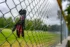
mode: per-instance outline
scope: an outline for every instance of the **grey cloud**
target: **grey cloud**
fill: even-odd
[[[0,4],[0,11],[2,11],[4,13],[8,12],[9,10],[5,3],[1,3],[3,4]]]
[[[4,0],[0,0],[0,3],[6,1]]]
[[[66,2],[62,2],[63,10],[65,10],[67,6],[68,2],[69,1],[64,1]]]
[[[45,13],[45,16],[49,16],[48,20],[46,17],[45,20],[43,20],[44,21],[44,23],[51,24],[52,23],[52,24],[56,24],[59,23],[59,20],[57,19],[57,12],[60,9],[58,8],[58,4],[56,3],[56,0],[45,0],[47,3],[46,3],[47,6],[45,10],[42,10],[40,9],[39,12],[34,15],[31,12],[27,17],[27,19],[30,19],[30,17],[33,17],[33,18],[39,18],[43,12]],[[37,11],[37,9],[39,9],[39,7],[36,6],[37,7],[37,9],[32,6],[33,4],[34,6],[37,5],[35,3],[39,2],[39,0],[36,1],[36,0],[33,2],[29,7],[26,8],[26,5],[29,5],[28,1],[31,2],[31,0],[26,0],[25,1],[21,3],[21,6],[19,5],[16,8],[18,9],[18,11],[21,9],[21,6],[22,6],[22,8],[27,10],[27,14],[31,11],[32,8],[34,8],[34,9],[32,10],[33,13],[35,13],[34,10]],[[6,5],[4,2],[3,4],[0,4],[0,10],[4,13],[6,13],[7,11],[9,11],[8,7]],[[6,2],[8,5],[10,9],[16,6],[15,6],[12,0],[7,0],[7,2]],[[18,14],[17,10],[15,8],[11,10],[12,13],[14,16],[17,16]],[[16,5],[19,4],[19,1],[18,0],[14,0],[14,1]],[[43,0],[40,1],[40,3],[38,4],[38,6],[40,6],[40,5],[43,2]],[[11,16],[11,14],[7,14],[6,17],[8,17]],[[45,3],[42,5],[42,8]],[[31,6],[31,9],[30,9],[30,6]],[[47,11],[47,13],[45,13]],[[38,16],[38,14],[40,15]],[[9,16],[7,16],[7,15],[9,15]],[[24,2],[26,2],[24,3]],[[34,2],[36,2],[34,3]],[[26,3],[26,5],[25,4]],[[22,0],[21,0],[22,1]],[[45,6],[44,6],[45,7]],[[46,21],[45,21],[46,20]],[[52,22],[53,21],[53,22]]]

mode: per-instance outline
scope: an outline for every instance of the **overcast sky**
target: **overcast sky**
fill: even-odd
[[[62,4],[63,10],[65,10],[67,6],[68,2],[69,1],[63,1]]]
[[[41,0],[39,1],[39,0],[36,0],[32,4],[30,4],[30,6],[28,6],[30,2],[31,3],[32,0],[29,0],[29,2],[27,0],[23,1],[23,0],[20,0],[22,2],[21,5],[18,5],[16,8],[14,8],[15,6],[16,5],[20,3],[18,0],[14,0],[12,1],[12,0],[7,0],[7,2],[6,3],[4,1],[6,0],[0,0],[0,2],[1,4],[0,4],[0,11],[2,11],[3,14],[5,14],[6,12],[9,12],[9,13],[8,13],[4,17],[8,18],[8,17],[12,17],[11,13],[13,14],[14,17],[15,17],[20,14],[18,14],[17,10],[19,11],[22,8],[27,10],[27,19],[31,19],[31,17],[34,19],[34,18],[38,18],[42,16],[38,16],[41,15],[44,12],[45,14],[44,18],[42,18],[45,24],[48,24],[48,25],[50,24],[50,25],[53,25],[53,24],[60,24],[60,20],[58,18],[57,11],[60,10],[57,3],[56,0],[45,0],[45,2],[43,3],[43,0]],[[39,9],[39,13],[37,13],[34,15],[32,13],[29,13],[33,7],[34,8],[32,11],[33,13],[35,13],[34,11],[37,11],[37,9]],[[67,1],[62,3],[63,6],[63,10],[65,10],[66,9]],[[37,7],[35,8],[32,5],[34,5],[35,6],[38,2],[40,2]],[[40,6],[43,3],[42,7],[39,9],[39,7],[38,6]],[[0,12],[0,18],[2,16],[1,12]],[[6,3],[8,4],[9,8],[7,7]],[[12,9],[11,11],[11,13],[9,12],[10,11],[10,9]],[[1,3],[1,2],[4,2],[4,3]],[[26,6],[28,6],[27,9]],[[43,8],[43,6],[46,8]],[[25,3],[27,4],[25,5]],[[45,3],[47,4],[45,5]],[[47,7],[45,7],[46,5]],[[13,7],[14,9],[12,9]],[[43,8],[42,10],[41,8]],[[14,5],[15,2],[15,5]],[[31,5],[31,8],[30,8]],[[14,3],[13,2],[14,1]],[[26,2],[24,3],[24,2]],[[23,6],[21,7],[21,6]],[[11,8],[9,9],[9,8]],[[16,9],[17,8],[17,10]],[[38,8],[36,9],[36,8]],[[40,14],[38,15],[38,14]],[[47,17],[48,16],[48,18]],[[23,1],[23,2],[22,1]],[[35,4],[36,3],[36,4]],[[45,6],[44,6],[45,5]],[[45,12],[46,12],[46,13]],[[28,14],[29,13],[29,14]]]

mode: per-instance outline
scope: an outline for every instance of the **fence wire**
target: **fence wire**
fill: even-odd
[[[60,10],[56,0],[0,0],[0,47],[54,47],[59,41],[60,43],[60,38],[61,28],[60,30],[61,26],[61,22],[60,18],[61,16],[60,11],[62,10]],[[27,11],[26,15],[25,24],[24,37],[21,36],[19,39],[16,34],[16,29],[13,33],[12,30],[13,27],[19,19],[20,18],[19,11],[20,10],[22,9],[25,9]]]

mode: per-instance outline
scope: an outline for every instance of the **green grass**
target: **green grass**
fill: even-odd
[[[44,31],[38,31],[37,33],[36,31],[25,31],[24,35],[25,34],[25,37],[23,38],[23,37],[18,38],[16,34],[16,31],[14,31],[13,34],[12,31],[10,29],[4,29],[4,30],[2,30],[2,33],[0,32],[0,44],[2,44],[5,41],[7,42],[8,41],[11,45],[14,41],[16,41],[16,38],[19,42],[24,42],[25,43],[25,40],[28,44],[31,44],[32,41],[32,44],[35,44],[35,43],[39,44],[39,43],[42,44],[44,43],[48,45],[48,43],[52,43],[52,44],[57,41],[56,40],[57,40],[59,35],[52,33],[46,31],[45,33]],[[10,34],[12,34],[10,35]],[[3,33],[3,34],[2,34]],[[15,35],[15,36],[14,36]],[[16,37],[15,36],[16,36]],[[16,37],[17,37],[17,38]]]

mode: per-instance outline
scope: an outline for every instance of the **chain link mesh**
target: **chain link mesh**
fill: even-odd
[[[0,47],[54,47],[60,40],[60,29],[61,25],[60,20],[61,14],[60,15],[58,14],[57,16],[58,10],[60,10],[56,0],[51,1],[53,0],[3,0],[1,1],[0,2],[0,8],[1,6],[0,11]],[[25,9],[27,11],[25,23],[25,29],[24,33],[25,37],[22,37],[18,38],[16,34],[16,30],[15,32],[12,32],[12,29],[14,25],[18,20],[20,16],[18,12],[19,12],[20,9]],[[58,29],[55,30],[54,27],[57,28],[58,25]],[[55,24],[53,23],[56,23],[55,26],[51,26],[53,25]],[[60,22],[54,22],[56,20]],[[46,21],[47,19],[49,22]],[[52,20],[50,21],[49,20],[50,19]],[[55,19],[54,21],[52,19]],[[56,33],[57,30],[58,33]],[[50,22],[50,25],[49,23]]]

